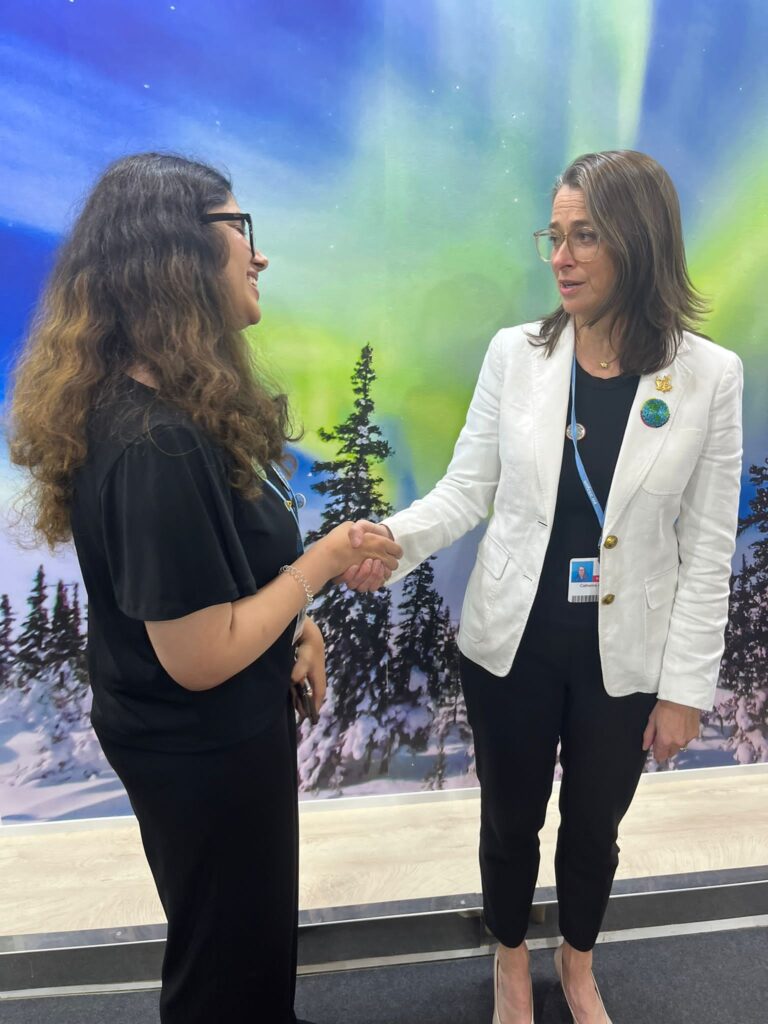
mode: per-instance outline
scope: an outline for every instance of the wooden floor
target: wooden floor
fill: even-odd
[[[479,806],[476,790],[455,793],[425,794],[403,798],[367,798],[302,804],[302,909],[344,906],[479,892],[480,884],[476,858]],[[0,827],[0,936],[122,927],[160,923],[164,919],[141,848],[137,828],[131,819]],[[768,764],[743,768],[706,770],[644,776],[633,805],[622,825],[620,879],[768,865]],[[553,885],[553,853],[557,820],[556,791],[551,801],[542,840],[541,885]]]

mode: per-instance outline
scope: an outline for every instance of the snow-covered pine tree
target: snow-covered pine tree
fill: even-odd
[[[429,744],[436,752],[435,761],[425,780],[425,788],[440,790],[444,788],[449,772],[454,775],[468,775],[474,768],[474,741],[467,714],[459,673],[459,653],[456,628],[451,620],[449,608],[444,607],[440,613],[437,643],[440,661],[443,667],[432,694],[435,712]],[[450,754],[454,754],[452,766],[448,759]]]
[[[83,621],[79,598],[79,584],[75,581],[72,585],[71,621],[71,658],[79,681],[84,691],[89,690],[89,681],[87,665],[87,635],[83,628]]]
[[[85,638],[82,634],[82,619],[79,601],[79,586],[77,582],[66,584],[60,580],[57,585],[51,619],[48,658],[50,664],[70,663],[83,685],[87,686],[87,676],[85,666]]]
[[[73,601],[77,602],[77,584],[67,585],[60,579],[57,584],[52,612],[46,662],[49,672],[53,703],[58,711],[58,721],[53,727],[53,732],[59,734],[64,729],[78,727],[84,720],[87,725],[87,710],[81,704],[87,692],[87,682],[82,663],[82,638],[79,631],[80,614],[78,605],[70,605],[68,594],[69,585],[73,588]]]
[[[739,535],[751,529],[756,528],[762,537],[749,545],[754,552],[753,567],[755,572],[768,576],[768,456],[762,464],[754,464],[750,466],[750,480],[755,488],[755,493],[749,501],[750,512],[739,521]]]
[[[393,658],[391,673],[394,697],[408,700],[411,676],[415,669],[423,674],[429,688],[433,693],[444,667],[439,646],[441,624],[444,611],[444,602],[434,586],[433,556],[424,561],[404,579],[399,607],[399,625],[397,637],[397,650]]]
[[[757,529],[759,538],[750,545],[752,559],[743,558],[740,571],[732,578],[730,609],[720,681],[722,688],[730,692],[727,698],[721,702],[709,720],[717,719],[732,732],[728,742],[735,760],[741,763],[768,762],[768,615],[768,458],[763,464],[750,466],[750,478],[756,489],[749,502],[750,512],[739,521],[739,534],[751,529]]]
[[[434,558],[428,558],[405,578],[399,605],[399,623],[394,653],[389,671],[390,703],[384,724],[388,737],[383,766],[386,770],[389,757],[403,744],[415,750],[423,750],[426,746],[440,694],[440,685],[447,671],[442,641],[444,602],[435,587],[433,566]]]
[[[83,632],[83,621],[79,598],[79,583],[75,581],[72,585],[72,623],[73,637],[76,638],[78,653],[82,653],[86,648],[85,636]]]
[[[23,739],[23,755],[17,759],[10,782],[15,785],[25,785],[40,779],[67,781],[84,779],[110,771],[89,722],[90,695],[83,666],[83,639],[80,635],[80,612],[76,585],[57,583],[50,619],[45,603],[46,584],[44,570],[39,567],[29,599],[30,612],[15,646],[16,656],[14,671],[23,675],[13,704],[7,702],[6,713]],[[67,593],[71,586],[73,593],[72,604]]]
[[[72,643],[72,613],[69,603],[66,587],[62,580],[58,580],[51,617],[49,640],[47,654],[48,663],[56,666],[69,659],[76,651]]]
[[[18,671],[19,686],[23,689],[27,689],[31,680],[35,679],[42,671],[46,663],[49,637],[49,619],[45,604],[46,598],[45,570],[41,564],[36,572],[31,592],[27,599],[30,610],[17,638],[15,648],[15,661]]]
[[[0,690],[12,686],[12,666],[14,659],[13,624],[15,620],[8,594],[1,594],[0,599]]]
[[[388,673],[391,601],[389,592],[359,593],[340,587],[331,587],[318,599],[312,613],[324,633],[329,690],[318,724],[310,730],[305,728],[299,750],[299,770],[302,789],[331,787],[338,791],[349,781],[364,777],[371,769],[376,754],[386,747],[388,738],[383,724],[389,701]],[[374,408],[372,389],[375,378],[372,347],[365,345],[351,379],[354,395],[353,411],[343,423],[318,433],[324,441],[338,445],[335,458],[314,463],[311,473],[319,477],[311,488],[327,499],[319,530],[310,533],[306,539],[310,543],[344,521],[360,518],[378,520],[393,511],[380,494],[381,479],[371,468],[392,455],[392,449],[372,419]]]

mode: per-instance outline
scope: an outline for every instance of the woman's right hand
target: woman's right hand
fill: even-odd
[[[352,521],[337,526],[317,542],[317,548],[322,547],[324,555],[329,559],[331,570],[328,577],[332,579],[345,574],[348,570],[353,569],[370,559],[380,561],[390,572],[395,570],[402,555],[402,549],[391,537],[388,532],[384,535],[376,531],[360,531]]]
[[[359,592],[370,592],[382,588],[391,575],[391,571],[383,565],[379,559],[366,559],[363,563],[354,565],[341,575],[332,581],[337,584],[344,584],[350,589]],[[395,540],[390,530],[386,525],[362,519],[357,521],[353,525],[350,537],[353,547],[357,547],[362,544],[366,533],[371,532]]]

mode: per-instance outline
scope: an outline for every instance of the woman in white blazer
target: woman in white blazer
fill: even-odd
[[[586,155],[573,162],[555,185],[550,225],[535,235],[540,254],[553,268],[561,303],[544,321],[502,330],[491,341],[461,435],[446,474],[427,496],[377,526],[363,522],[358,529],[387,529],[405,551],[393,582],[437,550],[450,545],[493,511],[467,588],[459,635],[462,681],[474,736],[482,799],[480,859],[487,924],[500,941],[494,969],[494,1024],[530,1024],[533,1000],[524,938],[539,865],[538,837],[550,793],[558,743],[563,771],[556,867],[562,945],[555,961],[575,1022],[604,1024],[608,1019],[591,971],[592,955],[618,861],[617,830],[634,794],[649,748],[658,760],[668,759],[699,733],[700,710],[712,707],[726,620],[740,481],[742,368],[738,356],[691,332],[705,309],[687,275],[677,194],[663,167],[642,153],[621,151]],[[377,566],[365,565],[347,582],[369,590],[383,582]]]

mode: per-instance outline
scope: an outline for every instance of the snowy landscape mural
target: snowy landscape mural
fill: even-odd
[[[259,247],[271,258],[263,289],[264,321],[247,336],[287,390],[306,434],[296,449],[295,488],[309,499],[302,518],[308,541],[349,516],[381,516],[427,491],[447,466],[487,343],[497,328],[541,316],[557,301],[549,274],[534,252],[531,233],[547,222],[549,187],[561,168],[580,151],[630,146],[650,152],[668,168],[680,191],[692,278],[711,302],[705,332],[738,352],[745,364],[745,460],[732,603],[716,709],[705,718],[702,736],[664,770],[768,761],[768,423],[766,418],[768,293],[761,282],[768,245],[764,200],[768,184],[768,68],[761,43],[768,32],[768,6],[759,0],[697,2],[685,0],[545,0],[534,7],[519,0],[305,0],[244,3],[52,0],[30,3],[4,4],[0,41],[0,390],[5,393],[11,367],[57,247],[90,184],[112,158],[150,148],[176,151],[229,168],[241,207],[253,213]],[[303,799],[474,786],[473,751],[457,674],[456,622],[478,537],[477,533],[423,565],[393,590],[363,596],[335,588],[320,596],[313,611],[327,636],[330,691],[318,725],[300,732],[300,777]],[[85,650],[87,602],[73,552],[20,548],[9,528],[0,528],[0,819],[3,823],[126,814],[131,810],[90,729]],[[6,519],[19,483],[0,445],[0,507]]]
[[[476,786],[471,735],[459,683],[455,620],[435,584],[434,559],[428,559],[391,592],[360,593],[333,587],[318,598],[312,612],[326,636],[329,691],[317,725],[302,725],[299,748],[299,784],[305,796],[339,796]],[[23,620],[14,610],[7,594],[0,595],[0,804],[5,822],[130,813],[130,807],[89,726],[90,693],[85,662],[86,640],[79,582],[48,582],[42,565],[34,575]],[[733,578],[731,612],[716,708],[705,716],[702,735],[667,765],[658,765],[649,754],[648,771],[768,762],[768,599],[768,459],[750,470],[755,492],[739,531],[757,530],[758,535]],[[356,513],[376,520],[392,511],[382,494],[378,467],[394,454],[375,419],[373,350],[365,345],[352,375],[352,409],[344,422],[319,432],[336,450],[335,456],[312,464],[307,476],[310,487],[325,500],[318,527],[306,536],[307,544]]]

